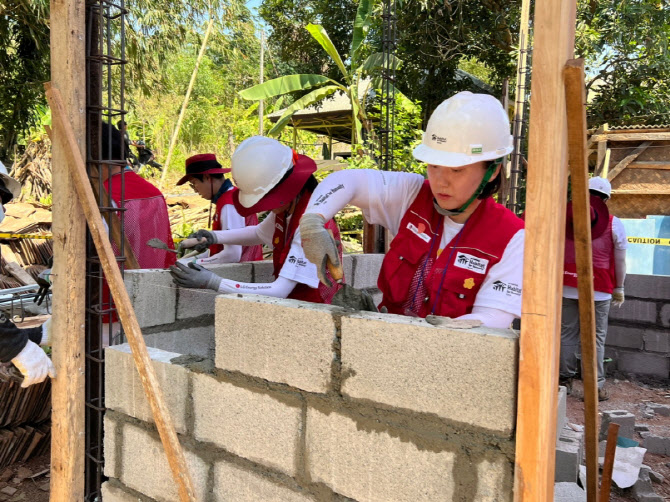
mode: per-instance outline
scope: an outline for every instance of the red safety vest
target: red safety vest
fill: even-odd
[[[233,187],[218,197],[216,204],[215,213],[213,220],[212,227],[213,231],[223,230],[221,224],[220,216],[222,210],[225,205],[233,205],[233,195],[239,188]],[[258,261],[263,259],[262,249],[262,245],[254,245],[250,246],[242,246],[242,252],[240,262]],[[258,218],[256,213],[245,217],[245,226],[254,226],[258,225]],[[210,257],[222,251],[225,247],[220,244],[216,244],[209,247],[209,255]]]
[[[276,279],[287,258],[296,229],[310,199],[311,192],[305,192],[300,197],[287,229],[284,215],[276,215],[275,228],[273,239],[273,259],[274,269],[273,273]],[[318,288],[312,288],[302,283],[297,284],[288,298],[316,303],[330,304],[334,295],[343,286],[335,281],[327,269],[326,274],[333,286],[329,287],[320,282]],[[338,245],[339,257],[342,264],[342,250],[339,229],[335,220],[331,219],[326,223],[325,228],[331,230]]]
[[[597,291],[611,294],[616,284],[616,276],[614,254],[614,243],[612,235],[612,228],[613,216],[610,214],[607,228],[602,235],[592,240],[593,269],[594,275],[594,290]],[[564,285],[577,288],[577,276],[574,240],[566,238],[565,244],[564,265]]]
[[[454,237],[438,256],[438,249],[444,227],[444,217],[435,210],[429,182],[425,182],[401,221],[399,232],[392,242],[383,262],[378,281],[383,297],[380,307],[385,306],[390,313],[423,317],[432,314],[455,318],[471,312],[477,294],[491,267],[499,262],[510,240],[524,226],[523,222],[510,211],[495,202],[490,197],[483,200],[467,221],[458,235]]]

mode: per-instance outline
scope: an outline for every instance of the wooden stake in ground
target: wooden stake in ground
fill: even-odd
[[[609,424],[606,445],[606,449],[604,458],[603,471],[601,481],[600,496],[600,500],[604,502],[609,501],[610,496],[612,476],[619,430],[620,425],[613,422]]]
[[[598,403],[595,311],[592,258],[592,244],[588,176],[586,108],[586,95],[583,59],[568,61],[564,74],[567,110],[569,163],[572,194],[574,239],[578,285],[578,295],[581,349],[582,355],[581,359],[584,388],[585,423],[585,441],[587,477],[586,488],[588,502],[598,502]]]
[[[129,342],[137,369],[155,421],[180,498],[181,502],[195,502],[195,493],[183,452],[161,390],[138,323],[127,292],[93,194],[82,157],[77,148],[76,140],[69,122],[58,90],[45,83],[47,99],[51,108],[53,124],[67,156],[69,166],[79,200],[81,204],[118,312]]]
[[[524,269],[519,364],[515,472],[515,501],[520,502],[553,501],[558,387],[558,357],[560,350],[560,317],[562,294],[567,178],[567,138],[565,92],[563,81],[563,70],[567,61],[573,57],[576,10],[576,1],[537,0],[535,4],[529,139],[529,148],[526,199]]]
[[[85,362],[85,221],[82,209],[77,199],[73,180],[69,173],[67,156],[62,144],[62,131],[53,131],[56,142],[52,144],[53,244],[54,258],[53,311],[52,358],[58,377],[52,380],[52,423],[50,500],[55,501],[82,501],[84,497],[85,444],[83,432],[85,425],[85,384],[84,380]],[[71,146],[81,158],[86,155],[85,133],[86,127],[86,94],[81,83],[85,81],[86,39],[84,0],[52,1],[50,11],[51,77],[62,93],[70,115],[65,116],[81,143]]]

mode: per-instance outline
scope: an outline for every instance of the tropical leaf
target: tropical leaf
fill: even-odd
[[[314,74],[296,74],[281,77],[268,81],[240,91],[239,95],[245,99],[254,100],[266,99],[275,96],[301,90],[305,90],[322,85],[328,82],[336,83],[327,77]]]
[[[277,122],[268,133],[269,136],[274,136],[279,134],[287,124],[295,113],[314,104],[319,102],[325,98],[338,90],[342,90],[342,86],[338,85],[330,85],[316,89],[293,103],[287,108]]]
[[[353,35],[352,39],[351,52],[350,56],[353,64],[356,59],[357,54],[360,47],[365,39],[366,38],[370,22],[370,14],[372,10],[372,1],[368,0],[360,0],[357,10],[356,17],[354,23]]]
[[[371,54],[361,65],[356,71],[368,74],[376,70],[385,66],[386,60],[385,54],[381,52],[376,52],[378,53]],[[403,62],[398,58],[393,55],[389,55],[388,64],[394,66],[397,71],[400,68]]]
[[[416,108],[416,104],[405,95],[392,84],[390,82],[386,83],[381,77],[377,77],[372,79],[372,86],[376,89],[382,89],[383,86],[388,85],[390,91],[394,93],[394,95],[400,97],[403,106],[407,108],[408,111],[412,111]]]
[[[352,150],[353,152],[354,145],[361,141],[362,137],[362,126],[361,122],[359,118],[360,108],[357,99],[353,99],[353,93],[351,96],[352,112],[353,121],[354,123],[355,137],[352,137]],[[358,91],[354,87],[351,92]]]
[[[348,71],[335,47],[329,37],[327,33],[321,25],[310,24],[305,27],[311,35],[323,48],[338,66],[346,82],[349,83],[351,79]]]

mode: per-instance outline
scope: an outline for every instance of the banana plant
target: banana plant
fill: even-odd
[[[347,65],[333,44],[324,28],[320,25],[310,24],[306,26],[307,30],[326,52],[340,70],[342,78],[338,81],[318,74],[297,74],[280,77],[241,91],[240,96],[249,100],[261,100],[298,91],[313,90],[297,100],[287,107],[277,122],[267,134],[271,136],[277,136],[291,120],[295,113],[317,103],[339,91],[348,96],[352,110],[352,151],[362,138],[362,128],[370,129],[370,125],[366,112],[366,102],[371,82],[364,77],[378,75],[381,68],[386,64],[399,68],[401,61],[393,55],[386,56],[382,53],[374,53],[361,62],[361,49],[368,33],[372,10],[373,0],[360,0],[354,22],[352,40]]]

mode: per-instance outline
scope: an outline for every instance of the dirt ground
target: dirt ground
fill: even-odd
[[[647,403],[651,402],[670,405],[670,386],[668,382],[647,382],[628,379],[620,379],[608,378],[606,386],[610,393],[610,399],[599,403],[599,412],[614,410],[625,410],[636,415],[636,425],[647,425],[651,433],[659,436],[670,437],[670,417],[656,414],[653,418],[644,418],[643,412]],[[646,453],[643,463],[659,474],[663,476],[664,480],[662,484],[653,484],[654,492],[670,501],[670,457]],[[569,423],[584,425],[584,404],[581,398],[583,388],[580,381],[574,381],[574,394],[567,397],[567,418]],[[610,500],[616,502],[635,501],[629,489],[619,489],[613,483],[612,494]],[[641,442],[643,438],[636,432],[634,440]]]
[[[24,463],[17,463],[5,468],[0,468],[0,501],[5,502],[49,502],[50,462],[50,454],[45,454],[34,458]]]

